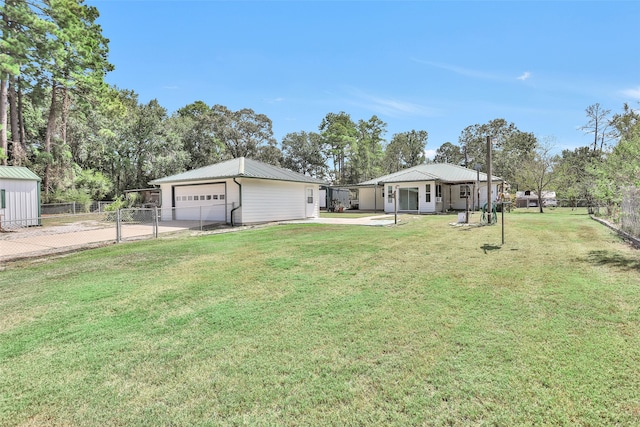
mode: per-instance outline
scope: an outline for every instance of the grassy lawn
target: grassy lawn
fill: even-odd
[[[233,233],[145,241],[92,250],[41,263],[16,265],[0,273],[0,425],[259,425],[379,426],[434,425],[639,425],[640,416],[640,251],[630,249],[605,227],[591,220],[584,212],[557,209],[544,214],[517,211],[506,215],[506,243],[501,245],[500,227],[450,227],[453,216],[404,216],[397,227],[328,226],[315,224],[276,226]]]

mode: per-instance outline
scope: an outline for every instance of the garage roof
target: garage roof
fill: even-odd
[[[239,177],[273,180],[319,184],[327,184],[326,182],[305,175],[248,158],[240,157],[178,174],[154,180],[149,183],[155,185],[178,182],[193,181],[206,181]]]
[[[0,166],[0,179],[18,180],[41,181],[40,177],[26,167],[14,166]]]
[[[478,171],[451,164],[441,163],[435,163],[431,164],[423,164],[357,184],[364,186],[388,183],[403,182],[436,181],[451,183],[475,182],[478,177]],[[481,182],[487,181],[487,174],[480,172],[479,178]],[[503,180],[498,177],[492,176],[492,180],[497,181]]]

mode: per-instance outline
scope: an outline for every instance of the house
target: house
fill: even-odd
[[[538,196],[534,191],[516,191],[516,207],[520,208],[537,207],[539,203]],[[557,206],[556,192],[552,191],[542,191],[542,202],[544,207],[553,207]]]
[[[0,229],[7,230],[22,227],[40,225],[40,185],[41,179],[34,173],[30,170],[24,167],[14,166],[0,166]]]
[[[453,210],[480,209],[487,201],[487,175],[474,170],[451,164],[423,164],[357,184],[358,192],[358,204],[360,210],[383,210],[387,213],[395,212],[395,201],[393,195],[397,190],[397,208],[399,212],[435,213]],[[496,200],[504,183],[501,178],[492,176],[492,200]]]
[[[269,222],[273,221],[315,218],[319,216],[319,187],[327,183],[302,174],[247,158],[241,157],[152,181],[150,185],[156,185],[160,187],[161,220],[200,220],[238,225]]]

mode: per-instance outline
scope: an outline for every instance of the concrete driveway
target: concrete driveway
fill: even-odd
[[[22,259],[63,253],[85,248],[116,243],[116,231],[114,226],[110,227],[97,226],[89,222],[72,224],[61,226],[28,228],[10,232],[0,233],[0,263]],[[364,217],[345,217],[319,218],[305,220],[277,222],[278,224],[309,223],[340,225],[380,226],[386,226],[394,224],[394,215],[376,215]],[[148,224],[124,224],[122,228],[122,240],[132,240],[153,237],[153,227]],[[193,227],[193,222],[171,221],[160,223],[158,232],[163,233],[187,230]],[[244,228],[240,227],[226,231],[238,231]]]

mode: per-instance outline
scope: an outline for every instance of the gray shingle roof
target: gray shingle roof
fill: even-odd
[[[24,180],[41,181],[40,177],[26,167],[14,166],[0,166],[0,179],[20,180]]]
[[[477,171],[452,164],[438,163],[431,164],[423,164],[357,184],[363,186],[399,182],[434,181],[438,181],[452,183],[475,182],[478,177]],[[479,175],[480,181],[487,181],[487,174],[481,172]],[[502,179],[492,175],[492,180],[497,181],[501,181]]]
[[[270,165],[248,158],[240,157],[178,174],[154,180],[149,183],[153,185],[168,183],[192,181],[208,181],[218,179],[224,179],[236,177],[240,177],[283,181],[319,184],[328,184],[324,181],[282,168]]]

